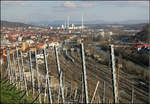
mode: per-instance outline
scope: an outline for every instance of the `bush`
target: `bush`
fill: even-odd
[[[20,99],[24,93],[24,92],[17,94],[20,90],[19,88],[18,90],[16,89],[11,90],[9,89],[13,86],[9,86],[9,84],[8,83],[2,84],[4,83],[0,83],[1,88],[0,92],[1,90],[1,98],[0,103],[3,104],[27,104],[32,102],[33,100],[30,94],[30,96],[25,96],[21,99]]]

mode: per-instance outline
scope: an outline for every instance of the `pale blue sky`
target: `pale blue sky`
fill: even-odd
[[[7,1],[1,1],[1,20],[15,21],[22,22],[27,22],[46,21],[65,20],[69,15],[71,20],[75,20],[79,21],[81,20],[81,16],[84,15],[84,21],[101,20],[115,22],[121,21],[132,20],[148,20],[149,18],[149,2],[147,1],[104,1],[55,1]]]

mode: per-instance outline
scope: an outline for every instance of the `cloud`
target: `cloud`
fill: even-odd
[[[75,3],[68,1],[67,0],[64,4],[65,7],[74,8],[76,8],[77,7]]]
[[[94,6],[91,4],[81,4],[81,8],[82,7],[88,8]]]
[[[112,6],[125,7],[136,7],[134,6],[139,7],[147,7],[149,5],[149,1],[112,1],[106,2],[108,1],[104,1],[100,3],[106,6]]]
[[[89,3],[82,2],[78,3],[80,2],[75,2],[67,1],[64,3],[64,7],[71,8],[89,8],[93,6],[93,4]]]
[[[36,3],[28,1],[2,1],[1,4],[2,2],[2,6],[6,6],[11,7],[9,6],[13,7],[11,6],[17,6],[30,7],[34,7],[41,6],[36,4]]]
[[[146,9],[149,4],[149,1],[95,1],[91,2],[87,1],[76,2],[70,1],[66,1],[63,6],[69,8],[88,8],[95,7],[103,5],[104,6],[108,6],[115,7],[113,6],[117,7],[115,6],[120,7],[146,7]]]

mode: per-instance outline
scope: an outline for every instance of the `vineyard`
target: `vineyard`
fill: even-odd
[[[92,58],[88,56],[86,52],[83,43],[77,47],[79,47],[80,51],[67,51],[55,46],[54,48],[45,48],[41,50],[34,48],[25,51],[25,52],[19,49],[7,49],[7,59],[5,63],[1,69],[1,86],[2,98],[1,102],[6,103],[7,99],[14,100],[11,102],[26,103],[32,103],[32,104],[37,102],[42,103],[148,103],[148,92],[142,89],[135,85],[135,82],[130,80],[131,76],[119,69],[115,62],[114,49],[112,44],[110,50],[110,65],[108,66],[99,63]],[[4,95],[12,95],[12,98]],[[40,54],[44,55],[40,57],[37,56]],[[10,90],[12,92],[6,92]]]

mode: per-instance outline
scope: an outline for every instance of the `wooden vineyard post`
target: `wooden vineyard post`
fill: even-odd
[[[74,99],[75,101],[77,94],[78,88],[75,88]]]
[[[25,86],[26,92],[27,97],[28,95],[27,81],[25,75],[24,71],[25,73],[24,68],[24,64],[22,55],[22,51],[20,51],[21,55],[22,68],[23,72],[23,77]]]
[[[58,99],[58,103],[59,103],[60,97],[60,89],[59,87]]]
[[[7,49],[7,58],[8,68],[7,66],[8,76],[11,84],[11,74],[10,61],[10,56],[9,49]]]
[[[46,95],[47,91],[47,76],[45,76],[45,88],[44,99],[44,103],[46,103],[46,97],[47,93]]]
[[[41,89],[40,84],[39,75],[39,71],[37,59],[37,50],[35,48],[35,57],[36,69],[37,75],[38,87],[38,93],[40,93],[41,92],[40,87]],[[39,96],[39,103],[43,103],[41,101],[41,93]]]
[[[103,83],[103,103],[105,103],[105,80]]]
[[[134,104],[134,85],[132,85],[132,104]]]
[[[16,52],[17,54],[17,63],[19,76],[20,81],[19,85],[20,84],[21,89],[22,88],[22,84],[21,83],[22,83],[22,79],[20,66],[19,57],[18,50],[18,48]]]
[[[81,75],[82,79],[82,97],[81,95],[82,99],[81,97],[81,103],[85,103],[83,102],[84,94],[84,84],[83,79],[83,75]]]
[[[114,99],[114,103],[118,103],[118,95],[117,84],[117,80],[116,77],[117,79],[116,75],[117,77],[116,73],[115,62],[114,49],[114,45],[111,45],[111,57],[112,65],[112,69],[113,83],[113,91]]]
[[[50,85],[51,87],[50,83],[48,71],[47,59],[46,54],[46,49],[44,47],[44,53],[43,51],[44,56],[44,60],[46,72],[46,76],[47,84],[46,82],[48,90],[48,95],[49,103],[53,104],[52,103],[52,99],[51,90]]]
[[[87,79],[86,70],[85,59],[84,46],[82,42],[81,44],[81,50],[82,62],[83,76],[84,87],[85,99],[85,103],[88,104],[89,102],[88,96],[88,92]]]
[[[18,90],[17,79],[16,66],[15,55],[13,52],[13,64],[14,68],[13,66],[14,70],[15,81],[16,85],[17,88]]]
[[[31,55],[31,51],[29,49],[29,56],[30,68],[31,77],[31,81],[32,87],[33,95],[34,97],[34,71],[32,69],[32,62]]]
[[[93,103],[97,90],[97,89],[99,85],[99,81],[98,80],[96,87],[92,98],[91,103]]]
[[[101,104],[100,94],[99,96],[98,94],[98,104]]]
[[[64,92],[62,78],[62,74],[61,76],[62,72],[60,68],[59,55],[58,57],[57,47],[55,45],[54,49],[55,47],[55,52],[56,58],[57,68],[59,80],[59,84],[60,86],[61,92],[63,103],[65,102],[64,96]]]

